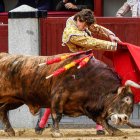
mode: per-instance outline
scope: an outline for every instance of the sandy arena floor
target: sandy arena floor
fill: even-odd
[[[62,128],[61,131],[64,135],[64,137],[60,138],[52,138],[50,130],[50,128],[46,128],[42,135],[39,135],[35,134],[34,129],[16,129],[16,136],[14,137],[8,137],[4,131],[2,129],[0,132],[0,139],[3,140],[24,140],[22,139],[31,140],[140,140],[140,129],[120,129],[124,132],[126,132],[127,133],[123,136],[109,136],[107,132],[105,136],[97,136],[94,128],[81,128],[83,129],[77,128],[79,129],[74,128],[68,129],[70,128]]]

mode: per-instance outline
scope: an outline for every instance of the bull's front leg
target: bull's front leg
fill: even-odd
[[[52,110],[52,118],[53,122],[52,135],[54,137],[61,137],[64,135],[60,132],[59,127],[59,123],[62,117],[62,114],[56,113],[56,111]]]
[[[62,96],[63,90],[60,88],[56,88],[56,89],[53,94],[51,105],[51,111],[53,123],[52,136],[55,137],[61,137],[64,135],[60,132],[59,127],[59,123],[62,117],[63,109],[63,100]],[[60,96],[61,94],[61,98]],[[55,92],[56,91],[58,92]]]
[[[118,136],[122,135],[126,134],[124,133],[120,130],[116,128],[111,126],[108,122],[107,120],[103,120],[102,123],[103,127],[107,130],[110,135]]]

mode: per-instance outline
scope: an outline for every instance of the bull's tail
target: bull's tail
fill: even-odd
[[[133,124],[132,122],[128,122],[127,125],[132,128],[140,128],[140,125]]]

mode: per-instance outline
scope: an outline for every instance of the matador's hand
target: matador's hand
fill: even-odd
[[[109,35],[110,40],[113,42],[117,42],[117,43],[122,41],[117,37],[111,34],[112,35]]]

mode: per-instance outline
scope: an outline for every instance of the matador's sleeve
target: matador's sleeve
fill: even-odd
[[[93,36],[94,38],[94,36],[100,39],[110,40],[109,39],[109,35],[114,35],[115,37],[115,34],[113,32],[106,28],[100,25],[96,24],[92,24],[89,28],[89,29],[91,32]]]
[[[68,48],[74,52],[82,50],[87,50],[92,49],[97,50],[112,51],[116,51],[117,49],[117,43],[103,40],[98,39],[88,36],[87,37],[83,36],[73,36],[70,38],[70,42],[73,44],[75,44],[75,48],[74,45],[72,49],[72,47],[68,42],[67,46],[70,47]]]

